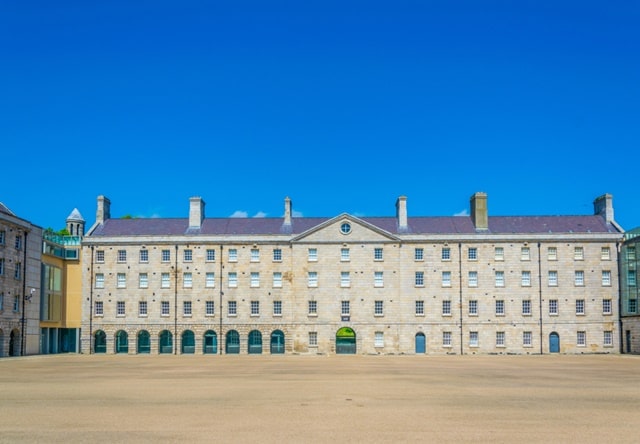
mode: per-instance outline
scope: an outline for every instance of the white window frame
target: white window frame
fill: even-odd
[[[238,260],[238,250],[235,248],[230,248],[228,251],[228,262],[237,262]]]
[[[139,273],[139,288],[144,289],[148,288],[149,286],[148,273],[144,272],[145,273]]]
[[[603,310],[603,314],[606,315],[611,315],[612,313],[612,299],[608,298],[603,298],[602,302]]]
[[[415,303],[415,315],[418,316],[424,316],[425,314],[425,307],[424,300],[416,300]]]
[[[475,348],[479,346],[479,332],[477,331],[470,331],[469,334],[469,347],[471,347]]]
[[[442,316],[450,316],[452,315],[451,308],[452,305],[450,300],[446,299],[442,301]]]
[[[374,303],[374,316],[384,316],[384,301],[380,300],[375,300]]]
[[[575,314],[581,316],[585,315],[586,311],[586,303],[585,299],[576,299],[575,304]]]
[[[575,248],[574,246],[574,260],[584,260],[584,247],[580,246],[576,246]]]
[[[273,249],[273,254],[272,259],[273,257],[273,262],[282,262],[282,249],[278,248],[274,248],[276,249]]]
[[[471,316],[478,316],[478,304],[479,306],[478,300],[472,299],[474,300],[469,300],[468,309],[468,315]]]
[[[474,288],[478,286],[478,272],[476,271],[469,271],[468,274],[468,286]]]
[[[473,261],[479,260],[478,259],[478,251],[476,247],[469,247],[468,249],[467,256],[468,260]]]
[[[122,317],[126,316],[126,305],[125,301],[120,300],[116,302],[116,316],[118,317]]]
[[[235,301],[228,301],[227,305],[228,309],[228,316],[232,317],[237,316],[237,301],[233,300]]]
[[[424,282],[424,272],[422,271],[417,271],[415,272],[414,283],[416,287],[424,287],[425,283]]]
[[[558,274],[557,270],[549,270],[548,273],[548,286],[553,287],[557,287],[558,285]]]
[[[250,316],[256,317],[255,316],[260,316],[260,301],[256,300],[251,300],[250,303]]]
[[[94,308],[94,315],[100,317],[104,316],[104,305],[103,301],[95,301]]]
[[[274,300],[273,303],[273,316],[282,316],[282,301],[280,300]]]
[[[183,301],[183,316],[186,317],[191,317],[192,315],[192,301]]]
[[[342,271],[340,275],[340,285],[342,288],[346,288],[351,286],[350,272],[346,271]]]
[[[497,299],[499,300],[495,300],[495,315],[498,316],[505,316],[505,310],[506,312],[505,304],[505,300],[501,299]]]
[[[443,343],[443,347],[449,348],[452,347],[452,332],[448,331],[444,331],[443,334],[442,339]]]
[[[547,254],[547,259],[550,261],[557,261],[558,257],[557,251],[557,247],[548,247]]]
[[[126,274],[124,273],[117,273],[117,288],[126,288]]]
[[[521,286],[526,287],[530,287],[531,285],[531,272],[524,269],[521,273]]]
[[[207,249],[206,252],[206,262],[215,262],[216,250],[214,249]]]
[[[260,286],[260,273],[258,272],[251,272],[250,275],[250,287],[253,288],[259,288]]]
[[[95,278],[95,288],[97,289],[101,289],[105,288],[105,286],[104,273],[96,273]]]
[[[525,316],[531,316],[532,314],[532,301],[529,299],[523,299],[522,302],[522,315]]]
[[[193,274],[190,272],[184,272],[183,275],[183,288],[192,288],[193,286]]]
[[[495,270],[495,287],[505,287],[505,276],[504,271],[499,270]]]
[[[374,261],[383,261],[383,248],[379,247],[375,247],[377,248],[374,248]]]
[[[350,249],[348,248],[341,248],[341,255],[340,259],[342,262],[346,262],[350,261]]]
[[[260,260],[260,250],[257,248],[252,248],[250,251],[250,262],[259,262]]]
[[[587,343],[586,336],[586,331],[577,331],[576,344],[579,347],[586,347]]]
[[[215,272],[206,272],[205,277],[205,287],[208,288],[215,288]]]
[[[309,271],[307,274],[307,286],[311,288],[315,288],[318,287],[318,273],[314,271]]]
[[[442,287],[451,287],[451,272],[449,271],[442,271],[442,281],[441,283]]]
[[[374,287],[379,288],[384,287],[384,273],[381,271],[375,271],[374,274]]]
[[[308,262],[317,262],[318,260],[318,253],[317,248],[309,248],[308,251]]]
[[[273,280],[272,284],[273,288],[282,288],[282,272],[273,272]]]
[[[205,300],[205,316],[214,316],[215,314],[215,301],[211,300],[207,300],[206,302]]]
[[[161,262],[164,263],[169,263],[171,260],[171,251],[168,249],[163,249],[161,253]]]
[[[559,300],[557,299],[551,299],[548,301],[548,305],[549,315],[552,316],[557,316],[559,313]]]
[[[380,331],[376,331],[374,334],[374,347],[379,348],[385,347],[384,346],[384,333]]]
[[[532,341],[533,335],[531,331],[524,331],[523,334],[523,347],[532,347]]]
[[[238,281],[237,272],[229,272],[228,275],[228,287],[231,288],[237,288],[238,286]]]
[[[574,273],[574,282],[575,286],[580,286],[580,287],[584,286],[584,271],[582,270],[576,270]]]
[[[530,261],[531,259],[531,252],[530,247],[521,247],[521,261]]]
[[[601,247],[601,260],[605,260],[606,261],[611,260],[611,251],[610,247]]]
[[[606,286],[607,287],[611,286],[611,271],[609,270],[602,270],[602,286]]]
[[[448,247],[442,247],[441,254],[441,260],[444,261],[450,261],[451,259],[451,249]]]
[[[161,316],[169,316],[170,314],[170,305],[169,301],[161,301]]]
[[[170,288],[171,286],[171,284],[170,273],[166,273],[165,272],[161,273],[161,288]]]
[[[317,332],[308,332],[309,338],[309,346],[312,347],[317,347],[318,345],[318,339]]]
[[[499,331],[497,332],[496,333],[496,347],[505,347],[506,341],[506,333],[503,331]]]
[[[424,259],[424,249],[422,248],[415,248],[414,251],[414,260],[417,261],[423,261]]]

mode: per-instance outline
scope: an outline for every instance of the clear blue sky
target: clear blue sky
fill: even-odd
[[[640,2],[636,1],[313,1],[23,1],[0,2],[0,150],[2,162],[2,202],[19,216],[45,228],[62,229],[71,210],[78,208],[90,226],[94,221],[98,194],[111,198],[113,216],[188,217],[189,196],[201,196],[206,202],[206,216],[225,217],[234,214],[282,216],[285,196],[291,196],[296,214],[333,217],[345,211],[358,216],[394,216],[396,197],[406,194],[409,216],[452,215],[468,210],[470,196],[477,191],[487,192],[490,215],[593,214],[592,200],[603,193],[613,193],[616,219],[626,230],[640,225],[638,160],[640,135]]]

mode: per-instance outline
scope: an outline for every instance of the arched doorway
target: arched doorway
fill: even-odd
[[[94,337],[94,353],[106,353],[106,334],[103,330],[99,330],[95,332]]]
[[[418,332],[415,336],[415,353],[418,354],[422,354],[426,353],[426,338],[424,333],[420,332]]]
[[[249,333],[248,340],[248,354],[262,354],[262,336],[259,330],[253,330]]]
[[[226,335],[225,354],[239,354],[240,350],[240,346],[239,333],[234,330],[230,330]]]
[[[336,336],[336,354],[356,354],[356,334],[354,330],[349,327],[342,327],[337,331]]]
[[[124,330],[120,330],[116,333],[115,338],[116,343],[115,352],[118,353],[128,353],[128,335]]]
[[[186,330],[182,333],[181,344],[181,354],[191,354],[195,353],[195,336],[192,330]]]
[[[145,330],[141,330],[137,336],[137,353],[142,354],[146,354],[150,353],[150,336],[149,332]]]
[[[280,330],[276,330],[271,333],[270,350],[271,354],[285,354],[285,340],[284,333]]]
[[[207,330],[204,335],[203,352],[205,354],[217,354],[217,336],[216,332],[212,330]]]
[[[554,332],[552,332],[549,337],[549,349],[550,353],[559,353],[560,351],[560,342],[558,333]]]
[[[163,330],[159,336],[160,341],[159,348],[159,354],[168,354],[173,352],[172,333],[168,330]]]
[[[20,349],[19,351],[20,344],[19,337],[19,333],[17,330],[13,330],[10,332],[9,343],[9,356],[20,356]]]

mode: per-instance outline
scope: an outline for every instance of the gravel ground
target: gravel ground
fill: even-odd
[[[638,420],[640,416],[640,356],[593,355],[575,356],[298,356],[242,355],[238,356],[110,355],[58,355],[0,359],[0,442],[95,443],[225,442],[286,443],[364,442],[369,443],[421,442],[562,443],[638,442]]]

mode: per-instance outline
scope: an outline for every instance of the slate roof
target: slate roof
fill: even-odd
[[[291,227],[283,226],[284,218],[206,218],[203,222],[200,230],[189,230],[189,218],[159,218],[109,219],[97,226],[90,236],[124,236],[183,235],[187,234],[202,235],[271,235],[288,234],[297,235],[332,219],[328,217],[293,217]],[[609,233],[620,233],[616,227],[607,223],[603,217],[595,215],[588,216],[489,216],[489,230],[481,232],[491,234],[528,234]],[[396,217],[363,217],[359,219],[392,234],[472,234],[477,233],[470,216],[450,216],[446,217],[408,217],[409,231],[399,233]]]

